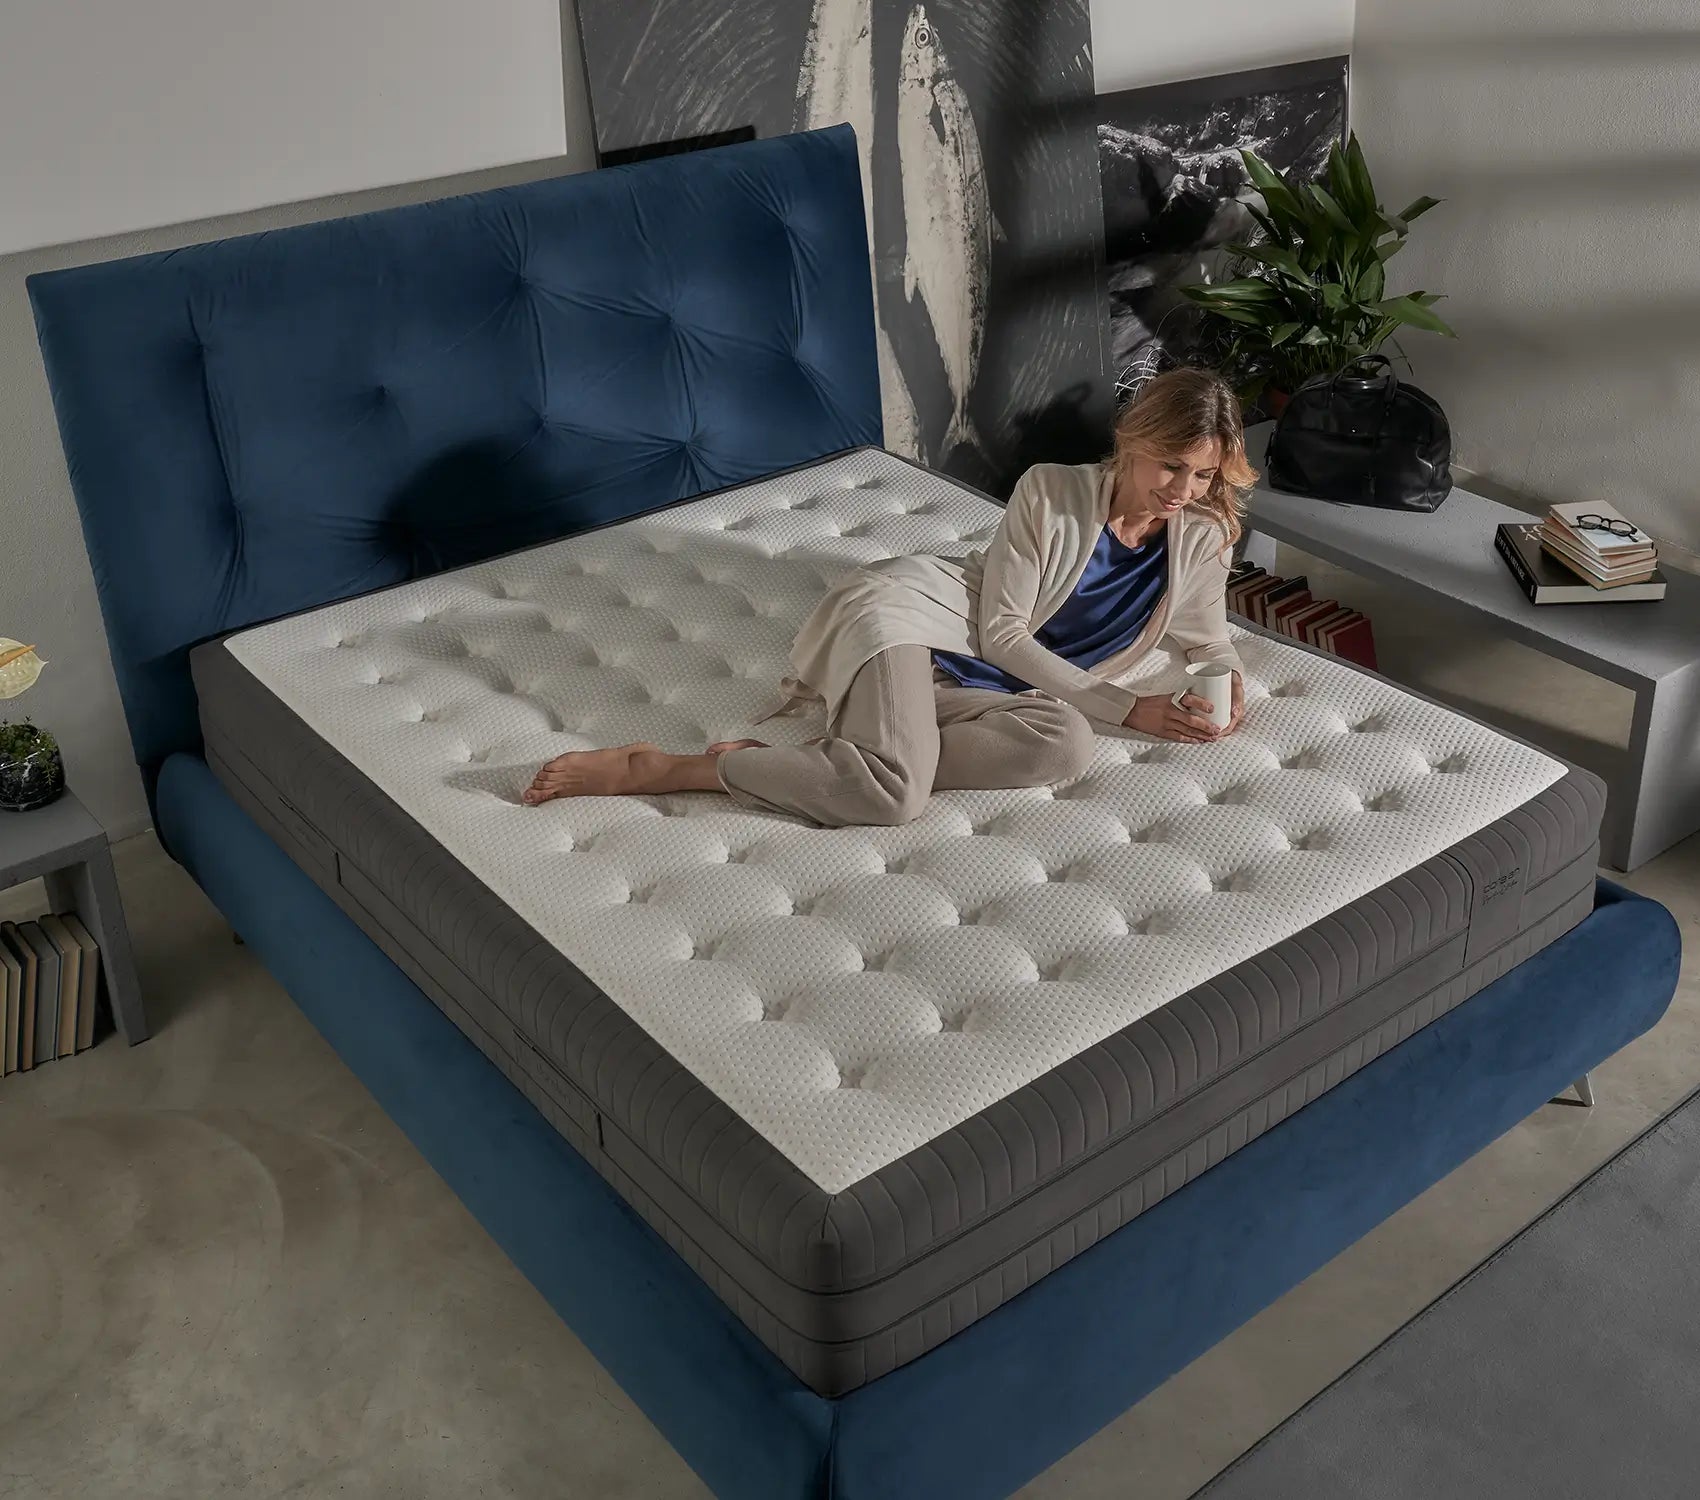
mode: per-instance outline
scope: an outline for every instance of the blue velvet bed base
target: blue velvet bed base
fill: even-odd
[[[1577,929],[923,1359],[834,1401],[802,1386],[560,1137],[479,1051],[233,803],[198,756],[177,752],[164,763],[158,789],[159,830],[168,845],[324,1036],[517,1265],[717,1496],[730,1500],[992,1500],[1014,1491],[1389,1215],[1658,1020],[1674,992],[1681,944],[1664,907],[1601,881],[1596,909]]]

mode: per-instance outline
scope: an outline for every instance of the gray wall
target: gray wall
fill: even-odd
[[[0,17],[0,253],[110,234],[560,155],[565,147],[558,0],[136,0],[3,0]]]
[[[1396,207],[1424,191],[1447,200],[1414,227],[1410,247],[1388,267],[1400,289],[1421,284],[1450,296],[1438,309],[1462,334],[1455,344],[1416,335],[1407,342],[1418,382],[1438,396],[1454,422],[1460,458],[1468,467],[1542,502],[1611,498],[1665,542],[1700,549],[1700,107],[1700,7],[1688,0],[1358,0],[1352,110],[1384,199]]]
[[[1348,52],[1353,36],[1354,0],[1180,0],[1170,5],[1153,0],[1092,0],[1091,11],[1096,89],[1103,93]],[[1420,9],[1429,0],[1406,0],[1412,9]]]
[[[0,256],[0,634],[38,644],[50,663],[34,690],[0,706],[0,718],[28,715],[60,735],[71,784],[115,837],[146,827],[147,813],[113,678],[104,632],[37,347],[24,279],[37,270],[63,267],[553,175],[592,166],[589,125],[572,0],[562,0],[565,156],[335,197]],[[13,138],[0,143],[4,151],[27,149]],[[229,122],[208,121],[209,129],[230,129]]]

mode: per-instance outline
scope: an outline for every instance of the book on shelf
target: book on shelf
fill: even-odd
[[[1353,612],[1349,608],[1336,602],[1332,609],[1319,615],[1313,615],[1306,619],[1302,633],[1297,638],[1309,645],[1320,648],[1322,644],[1321,633],[1325,628],[1349,618]]]
[[[1257,565],[1242,565],[1231,576],[1226,591],[1226,607],[1236,613],[1245,614],[1243,603],[1247,590],[1259,581],[1268,578],[1267,571]]]
[[[1571,540],[1587,552],[1606,560],[1640,553],[1654,553],[1656,543],[1610,502],[1577,502],[1550,506],[1545,525],[1554,536]],[[1582,525],[1582,517],[1595,517],[1619,525],[1619,531]],[[1627,534],[1618,534],[1624,525],[1631,528]]]
[[[75,1051],[81,1052],[92,1045],[99,988],[100,966],[100,949],[86,927],[76,913],[63,913],[61,919],[81,951],[80,988],[76,1012]]]
[[[1543,543],[1542,526],[1538,524],[1502,524],[1496,528],[1495,549],[1525,596],[1534,604],[1614,602],[1651,602],[1665,597],[1665,578],[1655,569],[1647,575],[1611,584],[1595,584],[1555,558]]]
[[[1306,586],[1284,597],[1267,608],[1267,624],[1279,634],[1290,634],[1289,623],[1316,603],[1306,580],[1299,580]]]
[[[1300,596],[1309,597],[1308,579],[1301,576],[1296,578],[1284,579],[1276,587],[1258,595],[1256,603],[1257,613],[1255,617],[1258,623],[1267,627],[1273,625],[1276,612],[1281,605]]]
[[[1290,639],[1298,641],[1374,670],[1376,663],[1371,622],[1359,612],[1332,600],[1316,600],[1306,577],[1282,578],[1243,560],[1232,568],[1226,590],[1226,606],[1230,611]]]
[[[1284,585],[1287,580],[1267,573],[1248,584],[1240,594],[1237,612],[1254,622],[1258,620],[1263,596]]]
[[[1349,611],[1349,618],[1326,625],[1321,633],[1323,648],[1330,653],[1369,670],[1374,670],[1377,664],[1370,621],[1357,611]]]
[[[77,1028],[77,1007],[81,986],[82,950],[61,916],[49,914],[39,918],[39,924],[58,954],[60,961],[60,986],[58,1006],[56,1058],[70,1057],[76,1050]]]
[[[1307,639],[1307,631],[1314,622],[1340,609],[1338,601],[1330,600],[1315,600],[1287,617],[1283,623],[1282,633],[1293,639],[1302,641]]]
[[[1638,553],[1626,560],[1620,559],[1608,563],[1583,551],[1572,542],[1554,536],[1543,527],[1538,537],[1541,547],[1563,565],[1587,582],[1603,587],[1609,587],[1624,583],[1645,581],[1656,569],[1656,552]]]
[[[19,1019],[23,973],[22,965],[5,940],[0,937],[0,1076],[18,1071]]]
[[[58,951],[36,921],[19,923],[19,932],[34,951],[37,959],[35,996],[34,1063],[38,1065],[53,1060],[57,1054],[58,1032],[61,986],[61,959]]]
[[[4,921],[0,926],[0,943],[7,946],[20,965],[21,973],[17,1043],[18,1071],[31,1070],[35,1064],[35,1024],[38,960],[35,949],[27,942],[18,923]]]

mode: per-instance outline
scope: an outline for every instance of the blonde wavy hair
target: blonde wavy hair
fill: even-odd
[[[1115,423],[1112,454],[1105,461],[1120,483],[1134,457],[1165,459],[1182,455],[1211,439],[1220,443],[1221,463],[1206,495],[1188,508],[1208,515],[1223,534],[1223,549],[1232,547],[1240,536],[1245,494],[1260,476],[1246,456],[1240,401],[1227,381],[1213,371],[1182,367],[1149,379]]]

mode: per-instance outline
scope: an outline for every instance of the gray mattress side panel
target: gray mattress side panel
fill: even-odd
[[[1581,921],[1593,907],[1592,869],[1585,889],[1571,896],[1542,922],[1449,979],[1327,1057],[1320,1059],[1084,1210],[1036,1235],[1027,1245],[904,1320],[850,1343],[810,1351],[810,1383],[825,1391],[848,1391],[920,1356],[1126,1224],[1158,1202],[1468,998]]]
[[[1604,787],[1588,773],[1574,773],[1477,835],[1174,1001],[995,1104],[980,1115],[837,1196],[829,1210],[829,1243],[838,1253],[835,1286],[857,1286],[894,1272],[914,1253],[903,1232],[914,1225],[935,1245],[990,1212],[991,1200],[1004,1205],[1030,1194],[1052,1198],[1072,1188],[1059,1173],[1135,1130],[1161,1138],[1166,1111],[1190,1112],[1201,1079],[1209,1079],[1213,1106],[1261,1085],[1317,1040],[1305,1034],[1348,995],[1358,1004],[1365,988],[1460,939],[1451,967],[1459,969],[1525,930],[1543,925],[1551,909],[1592,888]],[[1432,963],[1418,979],[1425,985],[1440,978]]]
[[[1263,1096],[1060,1223],[1050,1224],[993,1265],[968,1271],[944,1291],[861,1336],[834,1341],[798,1331],[742,1285],[683,1231],[665,1205],[617,1167],[605,1170],[622,1195],[763,1342],[812,1388],[829,1397],[851,1391],[930,1351],[1104,1238],[1448,1011],[1580,921],[1593,906],[1592,871],[1585,886],[1554,909],[1545,920],[1463,972],[1456,973],[1348,1043],[1267,1091]]]
[[[1546,918],[1500,949],[1395,1009],[1393,1013],[1131,1178],[1125,1179],[1065,1221],[1049,1224],[993,1266],[971,1266],[943,1292],[859,1336],[832,1340],[782,1317],[682,1228],[677,1192],[654,1194],[605,1150],[596,1114],[563,1097],[558,1073],[483,996],[461,1005],[420,962],[419,944],[398,941],[348,892],[331,887],[331,894],[544,1115],[570,1146],[590,1161],[761,1341],[812,1388],[827,1396],[846,1393],[927,1352],[1134,1218],[1469,996],[1581,920],[1592,907],[1592,860],[1574,861],[1587,879],[1562,883],[1575,891],[1552,908]],[[302,850],[286,825],[237,780],[231,789],[268,832],[299,859]],[[222,763],[219,773],[232,786],[232,767]]]
[[[1003,1298],[995,1288],[1033,1279],[1037,1244],[1052,1262],[1087,1229],[1136,1214],[1127,1183],[1137,1178],[1141,1205],[1191,1177],[1197,1163],[1250,1137],[1270,1089],[1289,1089],[1295,1039],[1329,1010],[1320,997],[1350,995],[1370,977],[1447,951],[1456,970],[1471,916],[1473,866],[1493,870],[1510,848],[1522,861],[1525,919],[1568,846],[1581,891],[1591,893],[1592,858],[1577,863],[1575,841],[1598,827],[1598,784],[1573,776],[1493,829],[1478,854],[1430,862],[1319,926],[1216,979],[833,1200],[805,1179],[335,753],[313,735],[215,643],[195,654],[209,743],[225,774],[253,784],[269,830],[416,979],[598,1167],[784,1360],[819,1389],[855,1382],[933,1343]],[[1208,1108],[1234,1108],[1235,1099],[1205,1100],[1193,1084],[1213,1074],[1239,1093],[1240,1125],[1208,1120]],[[1178,1099],[1205,1113],[1192,1121],[1166,1103]]]

